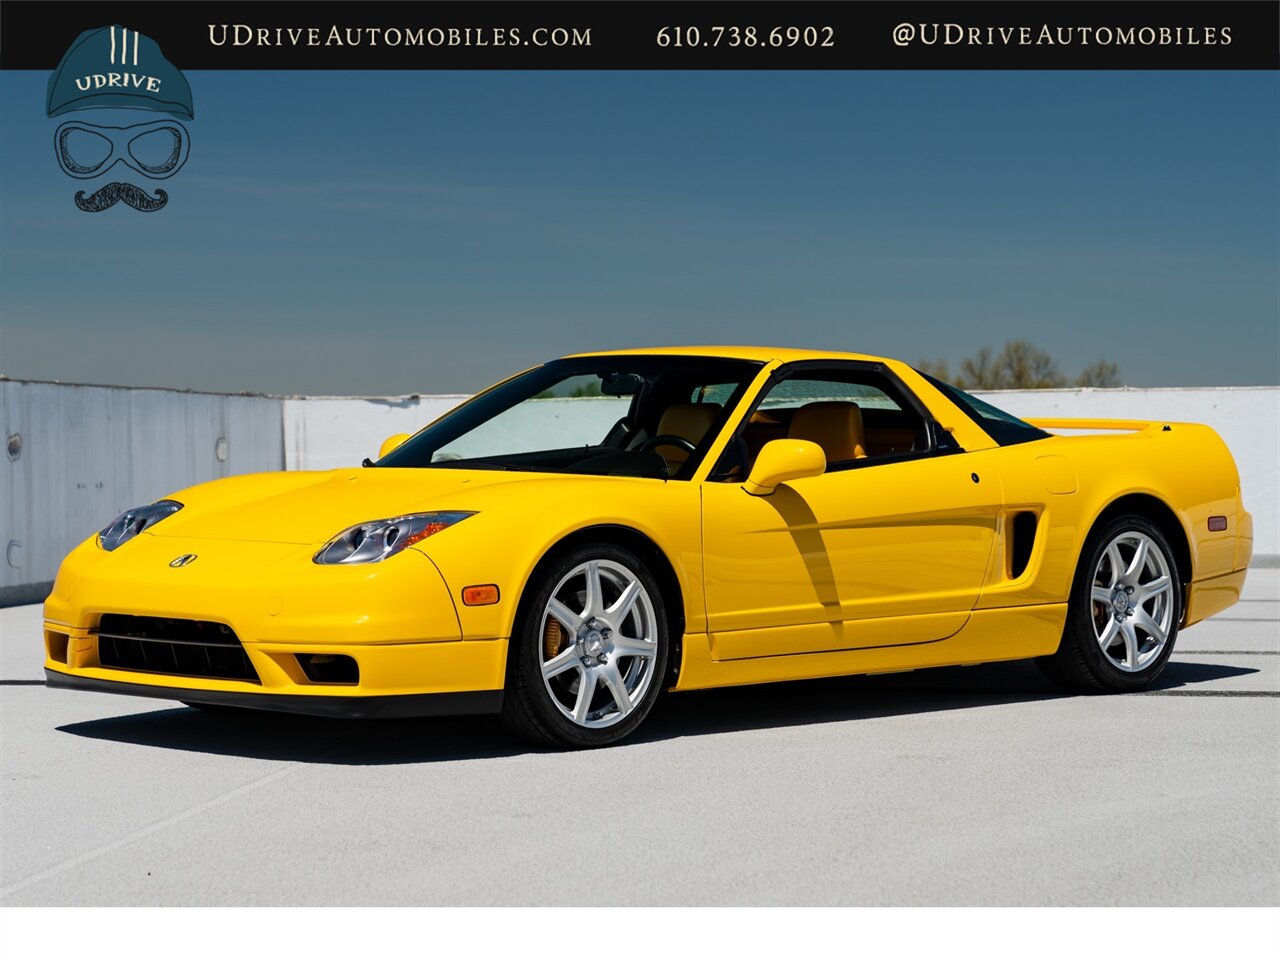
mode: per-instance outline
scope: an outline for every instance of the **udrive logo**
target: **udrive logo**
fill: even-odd
[[[55,151],[60,167],[68,176],[83,180],[98,179],[122,164],[149,180],[172,178],[185,163],[190,149],[190,135],[180,120],[194,120],[190,87],[182,73],[164,57],[156,41],[124,26],[113,25],[85,31],[72,43],[49,80],[46,113],[51,118],[84,111],[87,119],[73,118],[60,124],[54,134]],[[127,182],[113,181],[99,185],[90,196],[79,190],[74,197],[77,208],[86,212],[102,212],[120,201],[140,212],[153,212],[166,206],[169,193],[156,187],[154,197],[143,188]],[[122,111],[145,111],[163,116],[140,123],[110,125]]]

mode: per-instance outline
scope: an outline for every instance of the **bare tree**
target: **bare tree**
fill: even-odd
[[[916,369],[923,373],[945,382],[951,382],[950,366],[948,361],[944,358],[929,360],[921,360],[916,365]]]
[[[965,389],[993,389],[998,387],[999,383],[998,365],[990,347],[983,346],[976,355],[962,361],[957,385]]]
[[[923,371],[966,390],[1022,389],[1042,389],[1068,386],[1111,387],[1120,385],[1118,364],[1101,358],[1088,366],[1073,380],[1063,375],[1050,354],[1026,340],[1006,341],[998,354],[986,345],[972,356],[962,360],[954,381],[950,377],[950,363],[944,358],[922,361],[916,366]]]
[[[1065,386],[1067,381],[1058,370],[1052,356],[1025,340],[1014,340],[1006,343],[997,359],[997,383],[994,388],[1019,389],[1041,389]]]
[[[1086,387],[1120,387],[1119,371],[1118,364],[1100,358],[1086,367],[1075,380],[1075,386]]]

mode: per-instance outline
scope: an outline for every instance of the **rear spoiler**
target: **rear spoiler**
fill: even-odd
[[[1134,432],[1151,432],[1168,431],[1172,428],[1167,422],[1155,421],[1088,418],[1036,418],[1025,421],[1034,426],[1047,431],[1062,430]]]

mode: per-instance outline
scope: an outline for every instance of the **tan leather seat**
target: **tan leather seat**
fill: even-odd
[[[909,452],[913,449],[917,435],[917,430],[909,428],[883,428],[867,430],[866,444],[868,456],[886,456],[899,453]]]
[[[656,435],[672,435],[681,437],[696,445],[704,438],[722,408],[718,403],[678,403],[667,408],[660,419]],[[654,448],[666,459],[669,474],[674,475],[689,457],[688,451],[673,445],[659,444]]]
[[[823,450],[829,463],[863,458],[867,457],[865,432],[860,408],[856,403],[845,401],[818,401],[803,405],[794,414],[788,430],[788,438],[807,440],[818,444]]]

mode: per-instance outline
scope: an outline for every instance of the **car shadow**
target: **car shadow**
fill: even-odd
[[[531,746],[513,737],[492,716],[381,720],[336,720],[257,711],[209,712],[184,707],[160,709],[58,726],[60,732],[90,739],[198,753],[306,763],[349,765],[397,765],[498,758],[550,751]],[[653,743],[671,739],[763,729],[861,720],[1072,697],[1050,685],[1030,661],[964,666],[890,675],[845,677],[700,691],[665,697],[629,743]],[[1249,668],[1172,660],[1148,693],[1175,691],[1214,681],[1258,672]]]
[[[940,711],[1078,697],[1051,684],[1030,660],[965,667],[936,668],[891,675],[845,677],[693,692],[668,698],[633,739],[641,741],[751,729],[880,718]],[[1205,663],[1188,663],[1171,660],[1156,682],[1144,694],[1174,692],[1201,684],[1259,672],[1252,668]]]

